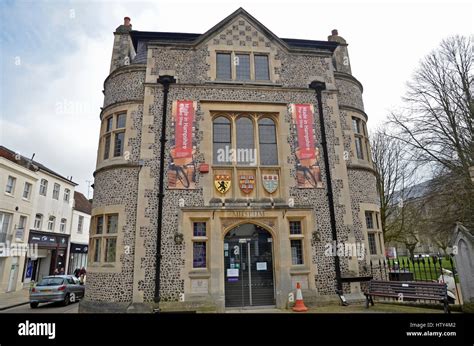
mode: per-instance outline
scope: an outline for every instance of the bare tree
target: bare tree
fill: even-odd
[[[405,100],[407,106],[401,113],[391,113],[390,122],[396,130],[392,137],[405,143],[414,160],[421,165],[429,165],[436,169],[436,176],[443,176],[448,178],[450,185],[455,183],[459,188],[453,191],[454,195],[452,199],[456,204],[456,219],[468,226],[474,226],[474,184],[470,178],[469,167],[474,166],[474,105],[472,97],[473,79],[473,69],[472,44],[470,39],[462,36],[454,36],[442,41],[438,49],[429,54],[421,63],[408,86],[408,90]]]
[[[397,211],[399,201],[405,198],[409,194],[410,186],[415,185],[415,178],[414,169],[410,164],[404,143],[394,137],[383,127],[376,130],[371,136],[371,146],[372,158],[376,172],[376,178],[377,190],[380,202],[380,215],[383,234],[385,239],[389,241],[395,236],[394,221],[398,216]]]

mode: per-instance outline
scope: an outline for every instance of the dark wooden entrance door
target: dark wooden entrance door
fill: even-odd
[[[252,224],[242,224],[228,232],[224,240],[225,288],[225,297],[226,307],[263,306],[275,304],[274,291],[273,260],[273,240],[271,234],[262,227]]]

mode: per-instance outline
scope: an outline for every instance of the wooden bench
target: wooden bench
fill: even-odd
[[[406,281],[385,281],[371,280],[368,285],[368,290],[364,293],[366,297],[366,308],[369,308],[369,303],[374,306],[373,297],[386,297],[396,299],[400,301],[409,301],[428,300],[440,302],[444,305],[444,313],[450,313],[449,309],[447,291],[447,286],[445,283]]]

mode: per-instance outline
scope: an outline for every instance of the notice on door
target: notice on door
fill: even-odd
[[[257,271],[262,271],[267,270],[267,262],[257,262],[256,264],[257,268]]]
[[[238,277],[239,275],[239,269],[227,269],[227,277]]]

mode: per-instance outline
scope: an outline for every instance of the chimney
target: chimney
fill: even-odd
[[[333,36],[338,36],[338,30],[337,29],[333,29],[331,33]]]
[[[132,26],[130,22],[131,18],[130,20],[130,17],[126,16],[128,17],[124,17],[124,26],[130,27]]]

